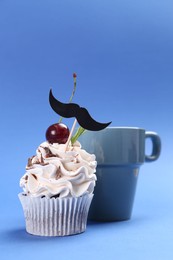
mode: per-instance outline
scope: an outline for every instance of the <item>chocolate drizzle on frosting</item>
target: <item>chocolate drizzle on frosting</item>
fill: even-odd
[[[40,197],[44,196],[49,197],[78,197],[87,193],[92,193],[94,189],[96,178],[96,174],[95,176],[97,162],[96,161],[95,155],[87,153],[85,150],[81,149],[81,144],[77,140],[74,145],[69,145],[67,150],[64,149],[66,148],[65,144],[51,144],[47,142],[42,143],[36,150],[36,155],[30,158],[29,158],[27,167],[26,168],[26,172],[20,181],[20,185],[23,189],[25,194],[35,197]]]

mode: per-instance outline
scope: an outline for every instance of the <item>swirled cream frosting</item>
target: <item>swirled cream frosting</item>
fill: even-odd
[[[95,175],[97,163],[96,160],[95,155],[87,153],[84,149],[82,149],[80,144],[77,140],[73,145],[69,145],[65,152],[66,146],[67,145],[55,143],[51,144],[47,142],[43,142],[36,151],[36,155],[28,159],[28,163],[26,167],[26,172],[20,181],[20,185],[23,189],[26,195],[30,195],[34,197],[40,197],[44,196],[49,197],[78,197],[83,195],[87,193],[91,193],[93,192],[96,180],[96,175]]]

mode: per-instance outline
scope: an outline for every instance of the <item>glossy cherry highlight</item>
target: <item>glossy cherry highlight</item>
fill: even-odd
[[[46,138],[49,143],[54,143],[65,144],[67,142],[70,132],[68,128],[65,124],[60,123],[56,123],[48,127],[47,131],[46,132]]]

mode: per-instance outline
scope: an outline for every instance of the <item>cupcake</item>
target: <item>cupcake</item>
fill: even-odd
[[[25,173],[20,180],[20,185],[23,191],[18,195],[23,208],[26,224],[26,231],[32,235],[49,236],[62,236],[78,234],[86,231],[87,218],[89,209],[93,196],[94,187],[96,182],[96,177],[95,173],[97,164],[96,159],[94,154],[90,154],[85,151],[77,139],[86,130],[97,131],[103,129],[111,123],[103,124],[96,121],[90,116],[87,110],[74,103],[62,103],[55,99],[50,89],[49,101],[53,110],[62,117],[75,117],[75,121],[70,132],[68,127],[61,123],[56,123],[50,126],[46,132],[46,141],[39,145],[34,156],[30,157],[27,164]],[[79,127],[75,135],[73,136],[74,127],[78,121]],[[76,75],[74,75],[74,87],[76,82]]]
[[[20,181],[20,185],[25,192],[18,194],[23,207],[26,221],[26,228],[27,232],[35,235],[56,236],[72,235],[83,232],[86,228],[86,222],[89,208],[93,195],[96,178],[95,172],[96,170],[96,164],[95,155],[91,155],[81,148],[80,142],[76,141],[73,145],[69,144],[68,148],[65,152],[65,144],[43,142],[38,148],[35,156],[29,158],[26,168],[26,172]]]

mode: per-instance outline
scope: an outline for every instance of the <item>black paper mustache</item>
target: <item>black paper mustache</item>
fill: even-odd
[[[52,91],[53,90],[50,90],[49,97],[49,101],[50,105],[55,112],[61,116],[67,118],[75,117],[80,126],[87,130],[96,131],[102,130],[108,126],[111,122],[107,123],[101,123],[94,120],[90,115],[86,108],[83,108],[78,105],[79,104],[71,103],[63,103],[58,100],[53,96]]]

